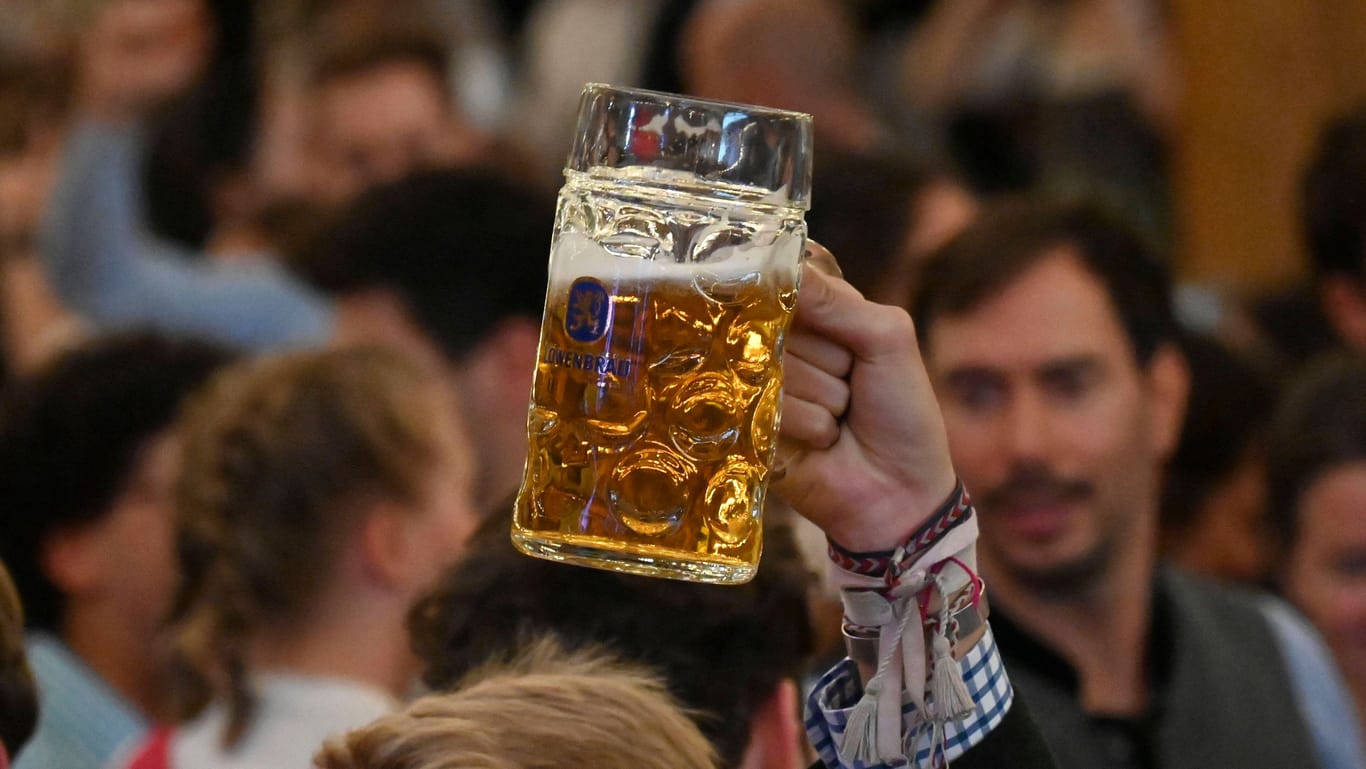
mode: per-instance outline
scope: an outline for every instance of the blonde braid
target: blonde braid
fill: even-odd
[[[411,398],[413,390],[429,385],[422,371],[390,351],[349,349],[298,353],[262,359],[224,373],[188,410],[180,428],[185,461],[176,498],[180,520],[180,551],[185,577],[177,618],[181,665],[182,716],[193,716],[215,697],[228,706],[225,746],[235,745],[249,726],[257,703],[250,681],[250,653],[254,639],[266,625],[285,632],[302,620],[321,589],[316,575],[329,573],[345,531],[355,523],[360,501],[375,494],[414,501],[436,450],[425,399]]]

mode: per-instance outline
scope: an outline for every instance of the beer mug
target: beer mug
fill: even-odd
[[[576,136],[559,199],[550,258],[548,289],[528,420],[528,455],[511,533],[517,548],[530,555],[617,571],[713,583],[744,583],[756,572],[762,545],[761,515],[776,448],[781,401],[783,340],[795,306],[811,174],[811,118],[805,114],[592,84],[582,94]]]

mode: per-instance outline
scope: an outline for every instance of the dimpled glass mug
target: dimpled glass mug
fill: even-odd
[[[576,137],[560,194],[549,266],[550,276],[528,422],[528,459],[514,514],[512,540],[526,554],[617,571],[713,583],[739,583],[753,578],[762,548],[761,514],[776,447],[782,387],[782,344],[795,304],[811,176],[811,118],[805,114],[592,84],[583,91]]]

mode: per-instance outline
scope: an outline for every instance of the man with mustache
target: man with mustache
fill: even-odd
[[[1061,767],[1257,767],[1362,766],[1360,738],[1338,675],[1318,638],[1279,602],[1206,584],[1162,564],[1156,554],[1161,471],[1177,440],[1187,393],[1187,368],[1174,343],[1165,272],[1128,231],[1093,209],[1010,202],[989,211],[927,263],[911,309],[947,427],[952,457],[964,483],[978,498],[981,529],[979,563],[992,600],[991,623],[1013,681],[1033,712]]]

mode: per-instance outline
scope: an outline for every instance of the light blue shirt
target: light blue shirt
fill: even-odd
[[[120,749],[143,737],[149,726],[144,717],[83,662],[59,639],[43,633],[32,633],[26,640],[26,654],[38,686],[40,710],[37,727],[32,737],[16,758],[13,769],[102,769]]]
[[[65,144],[58,184],[49,202],[40,237],[40,255],[57,296],[98,328],[149,327],[168,332],[200,336],[254,350],[310,345],[323,342],[331,335],[334,319],[333,305],[272,259],[266,257],[223,264],[198,255],[191,256],[151,236],[144,224],[140,178],[141,141],[135,128],[86,122],[74,127]]]
[[[1266,597],[1260,607],[1280,645],[1286,662],[1296,701],[1313,738],[1320,762],[1324,769],[1366,769],[1366,759],[1357,711],[1328,649],[1307,622],[1282,601]]]

